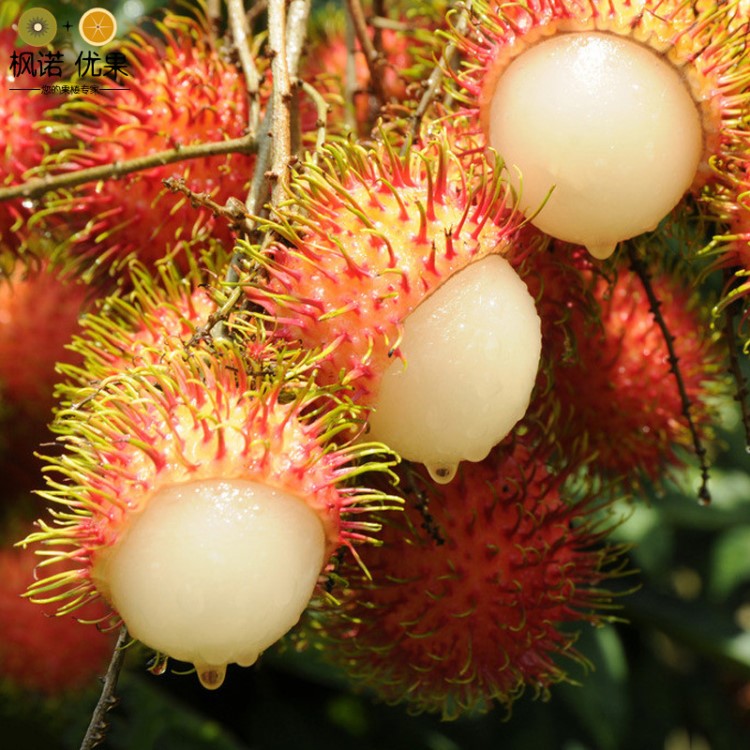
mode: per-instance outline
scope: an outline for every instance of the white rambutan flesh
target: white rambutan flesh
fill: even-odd
[[[638,43],[614,35],[590,32],[561,34],[534,45],[513,60],[501,76],[488,104],[488,142],[505,161],[525,214],[531,215],[550,197],[532,223],[554,237],[586,246],[594,257],[608,258],[618,242],[651,230],[676,206],[693,181],[702,155],[703,137],[700,115],[687,86],[676,69],[664,59]]]
[[[309,601],[323,565],[326,542],[323,526],[317,513],[300,498],[250,480],[206,480],[169,486],[155,493],[142,512],[133,518],[113,548],[102,555],[94,566],[94,580],[125,622],[131,635],[160,653],[194,664],[203,687],[214,689],[222,684],[228,663],[247,666],[255,662],[261,652],[293,628]]]
[[[446,483],[452,479],[461,460],[480,461],[508,434],[527,409],[537,373],[541,348],[540,322],[533,300],[524,283],[504,258],[493,255],[472,264],[449,279],[406,318],[401,346],[402,359],[396,359],[387,369],[381,382],[370,419],[370,438],[384,442],[404,458],[425,464],[435,482]]]

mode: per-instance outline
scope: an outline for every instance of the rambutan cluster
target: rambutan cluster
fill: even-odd
[[[59,142],[35,173],[51,186],[31,224],[46,234],[42,251],[83,277],[92,310],[80,322],[77,294],[30,293],[31,304],[7,330],[54,361],[58,335],[70,345],[56,376],[30,375],[37,351],[12,350],[18,388],[56,388],[55,449],[45,449],[48,513],[24,541],[44,559],[27,596],[66,615],[94,603],[158,655],[192,663],[204,687],[219,688],[230,664],[248,665],[290,630],[314,601],[303,639],[383,699],[449,717],[511,703],[528,687],[539,695],[567,677],[561,658],[577,659],[575,626],[605,623],[612,599],[604,583],[622,569],[620,546],[609,542],[608,501],[698,460],[706,481],[714,394],[722,389],[726,355],[703,310],[720,298],[699,281],[711,274],[697,247],[677,247],[663,220],[698,226],[688,235],[722,248],[721,264],[744,280],[746,235],[748,67],[741,41],[747,30],[738,2],[528,0],[525,4],[474,2],[471,12],[450,12],[451,34],[436,34],[444,3],[411,13],[400,4],[350,45],[375,49],[370,68],[338,38],[308,45],[305,100],[300,98],[292,62],[303,49],[300,18],[279,19],[284,3],[269,2],[267,44],[245,18],[232,20],[236,58],[225,55],[214,24],[167,13],[150,34],[137,30],[115,48],[130,65],[127,87],[73,96],[47,116],[45,127]],[[304,103],[317,86],[319,102],[333,104],[326,142],[304,153],[300,133],[314,128]],[[49,305],[70,324],[40,326]],[[60,181],[88,173],[98,177],[65,188]],[[0,397],[16,382],[0,370]],[[286,23],[289,54],[276,45]],[[158,153],[171,163],[141,164]],[[717,226],[695,219],[695,205]]]

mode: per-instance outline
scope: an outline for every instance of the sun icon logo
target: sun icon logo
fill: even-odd
[[[40,47],[47,45],[53,40],[57,32],[57,23],[55,18],[51,12],[43,8],[33,7],[25,11],[20,17],[18,23],[18,35],[23,42],[31,46]]]
[[[105,45],[113,39],[117,30],[117,23],[113,14],[109,11],[103,8],[98,7],[88,10],[81,18],[79,24],[79,32],[84,41],[93,46],[101,46]]]

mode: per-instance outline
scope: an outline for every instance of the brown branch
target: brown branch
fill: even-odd
[[[152,168],[204,157],[237,153],[253,153],[256,149],[256,139],[250,135],[239,138],[176,148],[125,161],[72,171],[64,174],[33,178],[19,185],[0,189],[0,202],[17,198],[36,199],[50,191],[78,186],[87,183],[107,179],[117,178],[136,172]]]
[[[104,681],[101,694],[92,715],[88,728],[80,746],[80,750],[90,750],[101,744],[104,740],[108,726],[106,717],[108,712],[116,705],[117,700],[114,694],[116,689],[119,676],[125,656],[125,650],[129,637],[126,626],[122,625]]]
[[[376,52],[379,56],[383,57],[384,53],[382,27],[372,23],[373,19],[369,17],[368,23],[373,29],[373,45]],[[382,18],[386,17],[386,10],[384,0],[373,0],[373,16]]]
[[[387,100],[386,94],[383,84],[383,70],[385,66],[385,59],[376,49],[368,33],[368,27],[361,4],[358,0],[346,0],[347,9],[353,24],[354,31],[365,56],[370,76],[371,89],[382,106]]]
[[[249,102],[248,124],[250,133],[256,134],[260,117],[260,105],[259,94],[260,80],[258,70],[250,46],[251,35],[250,26],[244,8],[243,0],[227,0],[227,6],[229,23],[235,48],[239,56],[241,66],[244,74]]]
[[[209,26],[215,39],[219,36],[221,20],[221,0],[206,0],[206,17],[209,23]]]
[[[351,16],[346,13],[345,22],[345,40],[347,53],[345,75],[345,102],[344,115],[345,125],[347,130],[353,132],[357,132],[357,122],[355,100],[355,96],[358,90],[356,58],[357,53],[356,34]]]
[[[391,30],[401,32],[408,32],[412,30],[413,26],[406,22],[379,15],[375,15],[368,19],[368,23],[374,30],[374,43],[377,49],[377,34],[383,30]]]
[[[634,248],[628,242],[627,249],[630,265],[633,271],[639,278],[649,301],[650,308],[655,321],[660,329],[668,351],[668,362],[678,388],[682,409],[682,413],[687,422],[693,445],[694,453],[698,459],[701,476],[701,484],[698,491],[698,496],[701,503],[708,504],[712,501],[708,486],[710,472],[706,450],[702,443],[699,433],[692,415],[692,406],[683,379],[674,345],[675,338],[669,330],[660,309],[661,303],[655,293],[647,267],[638,256]]]
[[[223,206],[212,199],[210,194],[205,192],[196,192],[189,188],[184,178],[172,176],[161,181],[172,193],[180,193],[186,196],[194,207],[202,207],[211,211],[214,215],[224,218],[232,227],[236,231],[241,233],[244,229],[244,222],[247,216],[244,204],[236,198],[230,197]]]
[[[281,200],[289,175],[291,136],[289,107],[291,96],[291,77],[296,78],[305,41],[311,0],[291,0],[286,14],[284,0],[275,0],[269,4],[269,44],[272,56],[273,93],[271,101],[261,124],[258,136],[258,147],[254,175],[245,205],[249,215],[244,223],[250,241],[254,240],[255,222],[254,217],[260,215],[263,205],[267,202],[270,191],[270,180],[277,179],[271,199],[271,204],[275,205]],[[199,336],[212,335],[217,337],[226,336],[225,321],[242,298],[240,287],[235,286],[224,303],[195,334]],[[226,285],[236,285],[239,280],[238,266],[241,259],[241,253],[235,253],[230,261],[225,277]],[[275,115],[277,109],[282,111],[280,116]]]
[[[292,97],[288,63],[286,55],[286,3],[282,0],[269,0],[268,21],[269,43],[270,54],[272,58],[272,73],[273,79],[271,133],[273,144],[269,178],[274,184],[272,191],[272,204],[278,203],[285,190],[288,180],[288,172],[291,156],[290,104]]]

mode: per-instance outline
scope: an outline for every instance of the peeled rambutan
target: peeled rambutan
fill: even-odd
[[[610,256],[618,242],[654,229],[689,190],[696,191],[709,180],[735,146],[750,96],[747,87],[748,65],[744,47],[747,26],[738,1],[684,0],[534,0],[524,3],[489,3],[481,0],[473,5],[468,31],[455,36],[468,61],[456,78],[469,94],[469,107],[479,111],[487,142],[504,160],[523,209],[539,228],[557,238],[586,246],[598,259]]]
[[[655,319],[641,280],[634,272],[622,269],[613,282],[600,278],[592,280],[592,293],[599,306],[598,321],[578,316],[572,324],[577,346],[575,356],[559,363],[554,372],[553,409],[559,409],[558,438],[573,455],[583,446],[594,460],[592,464],[598,471],[633,481],[644,476],[656,481],[669,466],[685,465],[678,448],[691,449],[692,439],[685,409],[663,332]],[[710,397],[722,388],[723,356],[709,322],[702,316],[694,290],[678,280],[662,275],[650,280],[659,303],[659,312],[670,334],[693,425],[702,436],[709,437],[714,414]]]
[[[339,568],[343,589],[333,591],[341,606],[316,612],[310,619],[310,642],[322,639],[322,655],[341,667],[354,680],[390,703],[403,702],[414,711],[440,712],[445,719],[453,719],[465,712],[489,710],[495,702],[508,707],[528,687],[540,694],[567,677],[559,658],[577,659],[575,625],[598,624],[607,619],[603,612],[612,598],[602,587],[618,550],[602,543],[606,529],[593,520],[595,505],[591,500],[568,504],[562,488],[564,476],[548,474],[543,456],[520,445],[502,445],[479,464],[462,466],[452,482],[439,488],[417,473],[404,476],[405,511],[387,521],[381,533],[382,545],[363,551],[362,559],[368,575],[350,565]]]
[[[10,689],[18,689],[56,696],[68,691],[94,685],[97,676],[104,673],[115,640],[107,633],[92,627],[85,627],[72,616],[54,617],[54,609],[38,607],[23,597],[25,590],[34,581],[34,569],[38,559],[31,550],[0,548],[0,683]],[[78,613],[79,618],[100,621],[107,612],[103,606],[91,605]]]
[[[78,94],[53,113],[49,125],[58,136],[79,141],[80,147],[63,150],[44,166],[48,174],[63,174],[80,169],[125,161],[172,149],[242,137],[248,124],[248,99],[241,71],[222,57],[201,23],[169,13],[159,27],[163,39],[134,31],[118,50],[126,59],[127,78],[121,78],[119,90]],[[179,175],[193,192],[209,196],[220,205],[233,196],[241,196],[253,170],[254,156],[245,152],[187,160],[183,163],[151,168],[112,179],[85,184],[47,198],[46,207],[36,218],[57,229],[65,259],[86,277],[117,277],[127,258],[136,257],[147,267],[169,254],[183,267],[188,267],[188,255],[197,248],[234,241],[227,223],[205,208],[192,207],[184,196],[171,193],[161,180]]]
[[[425,464],[437,481],[450,481],[460,460],[479,461],[508,433],[525,412],[534,383],[540,352],[539,320],[526,287],[503,257],[518,228],[518,219],[499,175],[488,178],[480,165],[466,172],[439,137],[400,158],[386,142],[375,152],[356,146],[328,146],[322,169],[310,164],[292,180],[293,201],[274,227],[291,246],[276,244],[271,259],[247,247],[248,255],[266,266],[268,281],[246,284],[247,297],[266,310],[273,329],[290,341],[327,352],[320,364],[320,382],[335,382],[341,377],[354,388],[354,399],[370,408],[369,434],[406,458]]]
[[[342,431],[353,430],[353,408],[334,393],[301,384],[248,376],[248,363],[237,352],[221,352],[217,341],[214,360],[175,352],[158,366],[138,368],[101,384],[83,405],[60,412],[54,428],[62,437],[65,453],[48,461],[55,475],[44,495],[56,505],[51,522],[38,520],[39,531],[25,541],[43,544],[42,554],[66,569],[30,586],[30,597],[43,604],[58,601],[62,614],[102,596],[125,623],[131,635],[163,655],[193,663],[203,686],[213,689],[222,685],[229,662],[247,666],[297,623],[333,550],[365,539],[373,524],[358,519],[360,513],[384,506],[384,494],[348,483],[363,470],[386,470],[392,461],[382,455],[367,458],[384,446],[336,444],[331,440]]]

